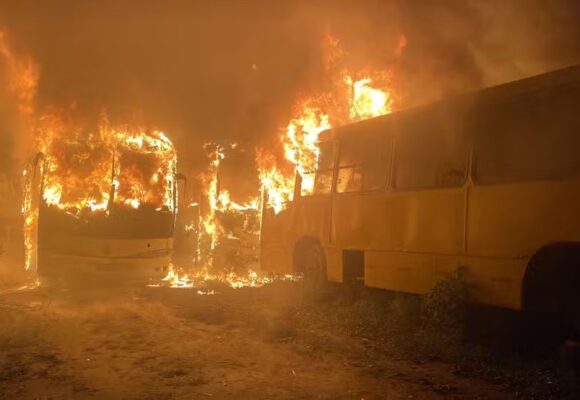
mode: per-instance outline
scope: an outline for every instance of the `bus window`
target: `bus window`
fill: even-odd
[[[318,162],[317,170],[328,170],[333,168],[334,158],[334,143],[330,141],[327,142],[323,142],[318,145],[320,150]]]
[[[385,153],[385,148],[384,144],[379,142],[366,143],[354,142],[342,142],[340,147],[339,168],[337,182],[337,192],[341,193],[365,190],[376,190],[384,187],[389,167]]]
[[[392,151],[392,146],[390,142],[386,145],[382,144],[370,147],[366,153],[363,166],[363,190],[368,191],[381,189],[385,186],[387,177],[390,172],[390,158]]]
[[[461,186],[465,180],[467,163],[467,147],[465,142],[444,131],[433,132],[432,130],[420,129],[415,131],[410,130],[402,132],[397,142],[395,172],[395,186],[400,189],[413,189]]]
[[[340,144],[339,159],[339,167],[337,181],[337,192],[340,193],[360,191],[362,188],[362,163],[364,158],[363,149],[363,145],[361,142],[353,141],[342,141]]]
[[[320,143],[319,146],[320,151],[318,159],[317,170],[315,173],[307,173],[302,176],[301,193],[302,196],[307,196],[315,194],[328,194],[331,192],[333,171],[334,155],[334,143],[329,141]]]
[[[333,173],[332,169],[327,171],[321,171],[317,172],[315,178],[313,194],[326,194],[330,193],[332,185],[332,179]]]
[[[497,114],[485,121],[476,145],[476,162],[474,175],[477,182],[485,184],[493,183],[574,178],[580,177],[580,160],[577,156],[577,149],[580,144],[580,117],[578,113],[570,112],[570,107],[574,105],[575,94],[570,92],[540,100],[532,98],[507,105]]]
[[[354,166],[352,167],[348,167],[340,168],[339,170],[337,182],[337,192],[340,193],[360,191],[362,187],[362,170],[361,166]]]

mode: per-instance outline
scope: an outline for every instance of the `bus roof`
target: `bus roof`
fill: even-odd
[[[415,114],[431,109],[468,104],[492,104],[517,98],[522,97],[551,88],[564,87],[574,83],[580,83],[580,64],[569,67],[498,85],[446,98],[430,103],[401,110],[394,113],[381,116],[327,130],[321,133],[319,137],[320,142],[349,135],[350,131],[371,130],[377,124],[382,125],[387,121],[393,121],[411,114]]]

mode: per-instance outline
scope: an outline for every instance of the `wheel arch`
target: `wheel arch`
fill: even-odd
[[[569,296],[575,296],[574,291],[580,291],[580,242],[573,242],[567,241],[551,243],[542,247],[535,252],[529,260],[526,266],[522,282],[522,309],[528,311],[556,314],[560,314],[571,305]]]

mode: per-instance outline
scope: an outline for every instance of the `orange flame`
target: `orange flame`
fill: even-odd
[[[207,287],[208,283],[220,283],[233,289],[238,289],[246,287],[256,288],[269,284],[275,281],[297,281],[302,280],[300,276],[288,274],[282,275],[261,276],[257,272],[250,270],[244,275],[240,275],[233,272],[210,273],[205,267],[199,271],[191,273],[180,271],[174,265],[170,264],[167,275],[162,280],[162,284],[153,284],[152,287],[167,286],[171,288],[184,288],[188,289],[197,288],[202,289]],[[207,295],[215,294],[215,290],[198,290],[197,294]]]
[[[75,213],[85,210],[96,211],[105,211],[113,204],[131,208],[138,208],[145,203],[158,208],[173,209],[174,187],[174,177],[176,166],[176,155],[172,143],[162,132],[156,131],[147,132],[140,129],[130,129],[126,126],[112,127],[106,122],[102,123],[97,132],[86,132],[58,115],[52,114],[41,117],[37,135],[40,142],[39,148],[44,156],[44,184],[42,196],[47,205]]]
[[[392,112],[394,104],[393,88],[391,87],[392,75],[389,70],[360,74],[352,74],[344,69],[329,77],[330,82],[339,82],[333,91],[309,97],[303,97],[297,104],[295,113],[282,136],[282,142],[285,158],[293,168],[285,173],[276,164],[274,154],[261,149],[256,152],[256,162],[258,167],[259,177],[266,200],[266,205],[278,213],[284,209],[294,193],[294,175],[299,174],[302,179],[301,195],[312,194],[314,187],[314,172],[318,164],[319,152],[318,141],[320,133],[334,126],[384,115]],[[334,65],[348,54],[340,47],[339,41],[330,34],[326,34],[323,41],[323,56],[324,70],[330,74],[334,74]],[[395,51],[399,56],[406,44],[406,38],[401,35]],[[347,114],[341,115],[344,103],[348,105]],[[375,82],[385,82],[385,87],[375,87]],[[356,75],[360,76],[359,80],[352,77]]]
[[[15,52],[8,40],[5,32],[0,29],[0,56],[6,67],[6,86],[10,94],[15,98],[18,111],[23,119],[24,125],[30,124],[32,115],[34,111],[37,87],[39,76],[39,69],[30,57]],[[36,256],[35,251],[36,223],[38,216],[38,210],[32,196],[32,191],[34,184],[32,168],[27,167],[23,171],[23,194],[21,211],[23,216],[24,256],[25,269],[30,270],[33,265],[33,260]],[[25,140],[20,140],[18,143],[28,145]],[[26,125],[25,130],[29,129]]]
[[[204,147],[208,153],[209,163],[208,169],[201,177],[205,198],[206,196],[208,206],[207,211],[201,218],[202,235],[209,238],[210,243],[209,250],[209,254],[205,254],[209,265],[211,266],[213,258],[213,252],[219,243],[220,238],[224,236],[224,229],[220,224],[218,216],[220,213],[239,212],[250,210],[258,210],[260,206],[259,197],[255,197],[244,203],[238,203],[232,200],[229,190],[220,188],[219,175],[220,164],[225,157],[225,147],[214,143],[206,143]],[[236,148],[237,144],[232,144],[230,148]]]

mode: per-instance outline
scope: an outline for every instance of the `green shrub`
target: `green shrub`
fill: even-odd
[[[436,326],[443,328],[456,328],[462,326],[465,322],[469,294],[467,285],[464,280],[460,269],[454,273],[439,281],[427,295],[423,298],[422,309],[422,314],[427,325]]]
[[[423,297],[421,308],[422,327],[418,332],[418,343],[425,353],[438,358],[457,361],[457,358],[462,357],[463,349],[462,350],[466,320],[467,307],[469,298],[468,288],[462,276],[461,270],[446,277],[437,283],[429,293]]]

